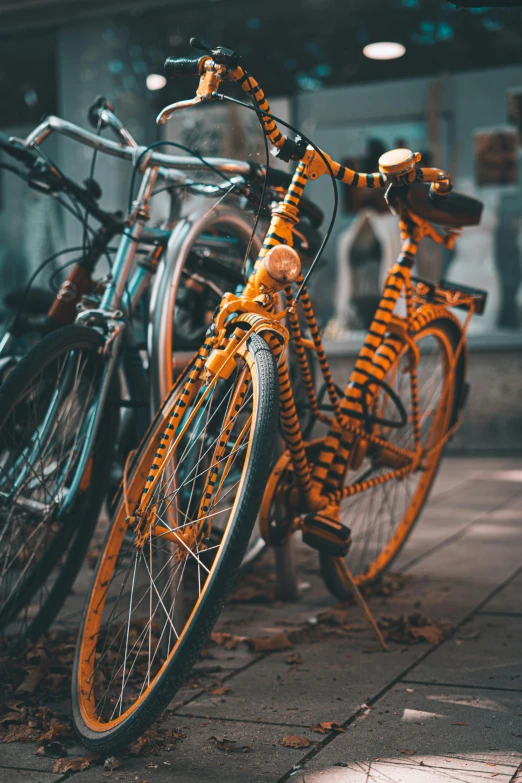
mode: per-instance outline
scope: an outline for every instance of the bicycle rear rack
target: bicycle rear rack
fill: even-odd
[[[474,313],[478,315],[483,314],[487,298],[487,291],[453,283],[449,281],[443,280],[437,283],[431,282],[419,277],[411,276],[414,297],[424,302],[442,304],[460,309],[469,310],[473,305]]]

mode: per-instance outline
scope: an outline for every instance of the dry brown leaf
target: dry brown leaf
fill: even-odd
[[[402,749],[400,752],[403,754],[411,756],[416,754],[416,750]]]
[[[332,608],[317,614],[317,623],[341,626],[350,623],[350,614],[348,610],[337,608]]]
[[[213,632],[210,636],[210,640],[215,644],[219,646],[223,646],[227,649],[231,650],[235,649],[241,640],[241,637],[237,636],[233,634],[222,632]]]
[[[271,637],[254,637],[245,639],[246,644],[255,652],[272,652],[288,650],[293,648],[293,645],[285,633],[280,632]]]
[[[414,612],[407,617],[402,616],[395,618],[384,617],[379,623],[381,628],[384,632],[387,639],[402,644],[416,644],[424,641],[430,643],[438,644],[443,640],[449,625],[446,623],[438,621],[431,621],[418,612]]]
[[[248,752],[251,748],[248,746],[239,746],[236,740],[229,739],[221,736],[211,736],[208,741],[212,741],[217,749],[224,752]]]
[[[145,736],[141,736],[134,742],[130,744],[129,749],[130,753],[134,755],[138,755],[142,753],[145,748],[149,746],[149,740]]]
[[[16,691],[18,693],[22,693],[33,694],[36,690],[45,676],[45,671],[42,667],[39,666],[35,667],[29,667],[26,669],[27,675]]]
[[[98,754],[90,754],[86,756],[71,759],[67,758],[60,758],[54,763],[52,771],[56,774],[62,774],[70,772],[77,772],[88,768],[93,761],[99,758]]]
[[[304,748],[311,745],[311,741],[304,737],[295,735],[289,735],[282,738],[281,744],[286,747],[297,748]]]
[[[46,732],[38,737],[38,741],[45,742],[53,742],[60,738],[71,734],[71,729],[65,723],[58,721],[52,722],[52,724],[50,729]]]
[[[303,663],[301,655],[298,653],[292,653],[285,658],[285,663],[292,666],[297,666],[302,664]]]
[[[38,738],[38,733],[33,726],[12,726],[3,738],[3,743],[20,742],[27,742],[34,741]]]
[[[229,687],[217,687],[209,691],[210,696],[211,695],[224,695],[231,692],[233,690]]]
[[[331,732],[331,731],[344,732],[344,728],[341,727],[337,722],[331,721],[325,721],[327,722],[322,722],[316,725],[310,725],[311,730],[317,733],[325,734]]]
[[[20,723],[22,719],[20,712],[11,711],[7,713],[0,719],[0,723],[4,725],[11,723]]]
[[[433,644],[440,644],[444,638],[444,630],[440,627],[433,625],[427,625],[416,628],[410,628],[410,632],[414,635],[414,637],[423,639],[427,642]]]

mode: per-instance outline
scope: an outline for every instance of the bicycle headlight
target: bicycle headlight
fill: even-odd
[[[300,258],[295,249],[286,245],[277,245],[268,251],[263,260],[265,269],[274,280],[283,285],[291,283],[297,279],[301,271],[301,263]]]

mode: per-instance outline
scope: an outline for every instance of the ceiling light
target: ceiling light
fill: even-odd
[[[165,76],[158,74],[153,73],[148,75],[146,79],[146,85],[149,90],[154,91],[164,88],[167,82]]]
[[[367,58],[377,60],[388,60],[400,58],[405,54],[406,50],[402,44],[395,42],[377,42],[364,46],[363,53]]]

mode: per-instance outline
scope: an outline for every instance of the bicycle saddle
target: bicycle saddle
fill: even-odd
[[[406,202],[413,212],[430,222],[446,226],[455,227],[472,226],[480,223],[483,206],[482,202],[477,199],[461,194],[452,192],[445,196],[430,195],[430,187],[427,183],[417,182],[409,186],[406,198]]]

